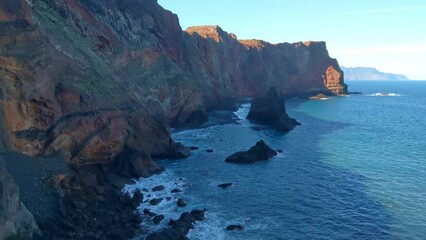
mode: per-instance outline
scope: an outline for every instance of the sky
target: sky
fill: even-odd
[[[239,39],[260,39],[274,43],[308,41],[326,41],[328,50],[331,57],[336,58],[341,66],[350,67],[373,67],[385,72],[404,74],[414,80],[426,80],[426,0],[297,0],[179,0],[157,0],[163,7],[177,14],[182,28],[199,25],[218,25],[227,32],[236,34]]]

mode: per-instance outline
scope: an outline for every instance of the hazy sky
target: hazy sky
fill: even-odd
[[[340,64],[347,67],[355,67],[359,66],[374,67],[382,71],[406,74],[409,78],[426,80],[426,0],[300,0],[296,1],[280,0],[159,0],[160,4],[178,15],[183,29],[189,26],[200,25],[220,25],[225,31],[235,33],[239,39],[262,39],[273,43],[284,42],[294,42],[310,40],[326,41],[331,57],[337,58]]]

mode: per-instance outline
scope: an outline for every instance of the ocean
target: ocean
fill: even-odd
[[[145,199],[172,196],[172,201],[165,200],[154,208],[143,202],[139,209],[149,208],[170,218],[177,218],[181,212],[198,208],[208,208],[207,219],[197,223],[187,236],[191,239],[260,239],[264,240],[281,239],[426,239],[426,81],[349,81],[350,91],[359,91],[363,93],[346,97],[332,97],[325,101],[287,99],[286,106],[288,114],[303,124],[287,134],[279,133],[271,129],[257,130],[255,125],[244,119],[251,105],[243,103],[235,114],[238,119],[236,123],[214,125],[204,128],[173,132],[173,138],[189,146],[199,147],[188,159],[160,161],[166,168],[165,173],[146,179],[142,179],[135,185],[127,187],[129,191],[139,188],[151,188],[158,185],[165,185],[166,191],[145,193]],[[268,161],[245,165],[225,163],[225,158],[235,152],[248,149],[261,139],[274,149],[282,149],[283,153]],[[225,231],[228,224],[242,224],[246,228],[241,231]],[[175,203],[177,197],[183,197],[189,205],[184,208],[178,208]],[[163,221],[159,226],[147,222],[143,224],[151,231],[165,226],[167,221]],[[226,189],[219,189],[218,184],[228,182],[234,184]],[[176,187],[184,191],[175,195],[169,191]],[[214,152],[208,153],[208,148]]]

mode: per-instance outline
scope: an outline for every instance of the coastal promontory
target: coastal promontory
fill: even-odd
[[[140,219],[134,215],[134,199],[120,195],[120,188],[132,178],[149,176],[163,170],[154,160],[158,158],[184,158],[190,154],[190,149],[173,140],[168,131],[169,127],[181,128],[194,127],[207,120],[209,111],[227,105],[235,98],[260,96],[274,86],[278,94],[290,97],[315,95],[321,93],[328,95],[346,95],[347,87],[337,60],[329,57],[325,42],[306,42],[273,44],[259,40],[241,40],[217,26],[202,26],[182,30],[177,16],[159,5],[156,0],[66,0],[62,1],[42,0],[1,0],[0,5],[0,151],[5,152],[13,151],[31,157],[48,158],[66,166],[65,170],[53,171],[46,165],[39,164],[48,175],[38,176],[46,181],[38,185],[57,195],[55,209],[57,215],[45,218],[35,206],[26,204],[25,199],[30,199],[31,190],[20,195],[37,222],[41,233],[54,239],[75,233],[72,237],[79,239],[97,237],[101,239],[119,235],[123,238],[133,235]],[[30,164],[8,157],[6,161],[27,170]],[[110,220],[114,223],[108,231],[95,231],[89,226],[96,225],[103,229],[109,228]],[[101,217],[108,212],[119,220]],[[98,217],[96,209],[103,209]],[[129,231],[123,232],[123,227],[128,226]],[[89,221],[89,219],[102,219],[102,221]],[[31,177],[23,174],[19,178]]]

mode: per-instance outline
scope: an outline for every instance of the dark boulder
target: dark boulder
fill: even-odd
[[[230,231],[239,230],[243,230],[244,228],[244,226],[239,224],[235,224],[237,225],[230,225],[226,227],[226,230]]]
[[[194,210],[190,212],[183,212],[178,220],[170,220],[170,227],[166,228],[150,234],[147,236],[146,240],[175,240],[188,239],[186,235],[188,234],[189,230],[193,228],[196,221],[200,221],[204,219],[204,215],[207,210],[206,209],[202,210]]]
[[[156,198],[149,201],[150,204],[155,206],[156,205],[157,205],[163,201],[163,198]]]
[[[200,221],[204,220],[205,216],[205,211],[206,213],[207,209],[202,209],[204,210],[192,210],[190,214],[197,220],[195,221]]]
[[[152,187],[152,191],[157,192],[158,191],[162,191],[166,188],[164,186],[160,185],[161,186],[157,186],[153,188]]]
[[[158,215],[157,214],[153,212],[149,209],[145,208],[143,211],[144,214],[150,216],[150,217],[154,217]]]
[[[247,117],[247,119],[259,124],[268,125],[274,128],[279,131],[284,131],[284,132],[292,130],[296,126],[301,124],[294,119],[290,118],[287,114],[285,109],[284,98],[278,94],[277,89],[272,86],[265,96],[254,98],[251,105],[250,111]]]
[[[223,184],[219,184],[218,187],[224,189],[228,188],[228,187],[232,186],[232,183],[221,183]]]
[[[165,216],[164,218],[164,215],[158,215],[154,217],[153,220],[154,224],[159,224],[163,219],[164,221]]]
[[[177,205],[177,206],[181,207],[185,207],[187,204],[181,197],[179,200],[178,198]]]
[[[183,191],[180,189],[176,189],[178,188],[171,190],[171,193],[178,193]]]
[[[268,159],[277,155],[277,152],[271,148],[262,140],[258,142],[257,141],[256,145],[251,148],[247,151],[243,151],[235,153],[227,158],[226,158],[225,162],[240,163],[252,163],[254,162],[268,160]]]
[[[132,199],[137,202],[142,202],[143,200],[143,195],[141,191],[140,190],[136,190],[133,195],[133,198]]]

